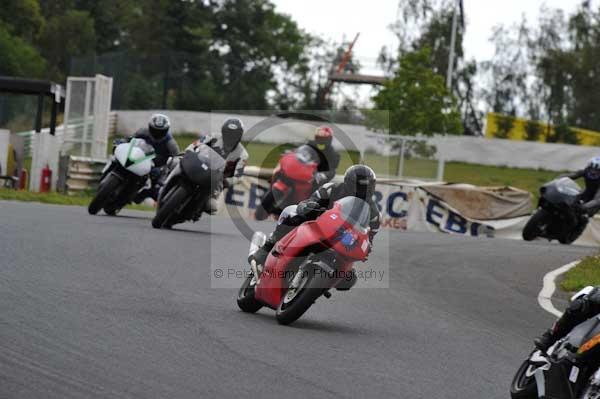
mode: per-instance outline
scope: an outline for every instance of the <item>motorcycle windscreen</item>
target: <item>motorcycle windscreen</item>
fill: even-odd
[[[580,324],[575,327],[568,335],[566,340],[571,346],[575,348],[579,348],[587,342],[600,334],[600,316],[595,316]]]
[[[358,260],[363,260],[366,256],[369,245],[368,236],[370,217],[370,206],[363,200],[354,196],[349,196],[336,201],[333,208],[322,215],[318,220],[318,224],[323,236],[338,253],[342,254],[346,257]],[[342,223],[331,223],[331,221],[337,221],[338,217]]]
[[[347,196],[337,201],[340,207],[340,213],[344,220],[348,223],[355,229],[366,234],[369,227],[370,215],[370,206],[363,200],[359,198],[351,196]]]
[[[296,149],[295,154],[296,159],[303,164],[318,163],[319,159],[319,156],[313,147],[309,146],[305,144]]]
[[[306,145],[303,145],[297,149],[294,153],[285,154],[280,161],[281,171],[289,178],[299,182],[311,182],[315,171],[316,171],[318,162],[318,156],[313,148]]]
[[[134,142],[134,145],[142,150],[143,150],[146,155],[150,155],[155,153],[155,150],[153,146],[145,140],[143,139],[135,138],[131,140]]]
[[[559,204],[563,202],[570,203],[574,201],[581,191],[580,187],[572,179],[565,177],[556,179],[542,186],[541,191],[542,196],[548,201],[555,204]]]
[[[206,145],[202,145],[195,151],[186,151],[181,161],[181,167],[183,172],[190,181],[198,185],[216,185],[221,183],[222,178],[225,167],[225,160],[216,152]]]

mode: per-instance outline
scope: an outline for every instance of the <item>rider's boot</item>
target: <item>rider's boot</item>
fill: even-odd
[[[271,235],[261,247],[255,252],[248,257],[249,264],[253,259],[257,265],[263,265],[268,255],[273,248],[276,242]]]
[[[543,333],[543,334],[539,336],[534,340],[534,344],[536,348],[544,352],[546,352],[550,346],[552,346],[556,340],[552,329],[548,329],[548,330]]]

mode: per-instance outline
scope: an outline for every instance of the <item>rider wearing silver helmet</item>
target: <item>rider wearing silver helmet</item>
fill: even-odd
[[[153,147],[155,152],[154,167],[150,173],[151,183],[151,187],[141,190],[138,193],[134,201],[138,203],[149,197],[157,199],[160,186],[160,181],[165,165],[170,157],[176,156],[179,152],[179,147],[170,132],[171,125],[168,116],[158,113],[152,115],[146,128],[141,128],[134,134],[133,138],[143,139]]]

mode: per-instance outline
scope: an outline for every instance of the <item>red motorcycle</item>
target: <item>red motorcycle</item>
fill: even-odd
[[[282,155],[278,164],[273,173],[269,190],[264,194],[259,205],[256,210],[255,216],[257,220],[264,220],[271,214],[279,215],[284,208],[292,204],[296,204],[310,196],[314,190],[314,174],[318,168],[319,157],[316,151],[311,147],[307,145],[303,145],[294,151],[287,152]]]
[[[370,244],[368,235],[370,210],[367,202],[355,197],[345,197],[334,204],[333,208],[322,213],[316,220],[307,222],[297,227],[279,241],[268,256],[263,267],[259,267],[253,260],[251,264],[251,270],[239,291],[237,301],[238,306],[245,312],[253,313],[266,306],[275,310],[277,321],[281,324],[289,324],[301,317],[320,296],[331,297],[330,289],[349,281],[354,278],[353,263],[357,261],[365,261],[370,250]],[[256,232],[253,238],[250,249],[251,254],[264,243],[265,237],[264,233]]]

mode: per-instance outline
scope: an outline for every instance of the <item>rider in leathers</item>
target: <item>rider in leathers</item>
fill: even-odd
[[[156,200],[158,196],[160,185],[160,179],[163,173],[163,169],[169,158],[176,156],[179,152],[178,144],[170,133],[170,120],[166,115],[160,114],[153,114],[150,119],[147,128],[140,129],[134,134],[133,138],[143,139],[153,147],[155,152],[154,166],[150,173],[150,187],[140,190],[133,201],[138,203],[144,200],[145,198],[150,197]]]
[[[277,242],[296,227],[307,221],[315,219],[326,210],[332,208],[335,201],[348,196],[355,196],[366,201],[370,207],[370,228],[369,237],[370,245],[369,250],[371,250],[374,237],[379,231],[381,215],[373,199],[376,177],[372,169],[365,165],[353,165],[346,171],[343,183],[327,183],[314,192],[311,197],[301,202],[297,205],[292,205],[284,209],[280,217],[276,228],[261,248],[249,257],[249,262],[255,260],[257,265],[262,265]],[[340,290],[348,290],[353,286],[356,280],[355,274],[346,284],[336,286]]]
[[[327,126],[318,126],[315,131],[315,135],[314,139],[307,142],[306,144],[314,149],[317,153],[319,157],[319,163],[317,167],[317,170],[314,176],[315,188],[320,186],[330,181],[335,176],[336,170],[339,165],[340,157],[333,147],[332,143],[333,139],[333,130]]]
[[[572,302],[561,317],[556,322],[552,328],[548,330],[535,340],[535,345],[540,349],[546,350],[557,340],[565,336],[574,327],[589,318],[600,313],[600,288],[596,287],[588,294],[583,297]],[[594,157],[584,169],[572,173],[564,176],[573,179],[584,178],[585,184],[585,189],[579,196],[579,214],[573,217],[586,217],[580,214],[592,216],[600,209],[600,157]]]
[[[561,317],[554,323],[553,327],[545,332],[533,342],[540,349],[545,351],[554,343],[568,334],[574,327],[592,317],[600,314],[600,287],[595,287],[588,294],[573,301],[570,304]]]
[[[223,189],[237,184],[243,175],[246,164],[249,156],[241,141],[244,131],[243,122],[237,118],[229,118],[222,125],[220,137],[215,137],[208,135],[203,135],[195,142],[190,145],[187,149],[192,149],[201,143],[209,146],[219,153],[224,158],[226,163],[224,172],[222,185],[215,188],[205,210],[208,214],[215,214],[218,210],[218,198]]]
[[[579,196],[581,203],[580,207],[581,211],[589,216],[594,215],[600,208],[600,157],[594,157],[584,169],[566,175],[563,177],[568,177],[574,180],[580,178],[584,178],[585,184],[585,189]]]

